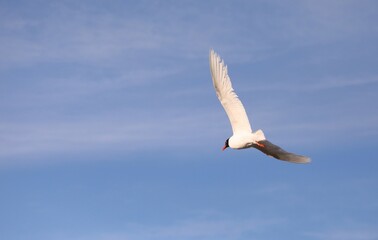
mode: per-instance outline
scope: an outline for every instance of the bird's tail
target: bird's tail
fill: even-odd
[[[254,133],[256,137],[256,141],[261,141],[266,140],[265,136],[262,130],[260,129],[258,130]]]

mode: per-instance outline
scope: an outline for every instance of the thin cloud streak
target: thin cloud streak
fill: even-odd
[[[257,79],[255,81],[257,84],[252,87],[248,86],[242,86],[240,92],[269,91],[278,91],[301,92],[308,92],[321,91],[325,90],[342,88],[366,86],[367,85],[373,85],[378,83],[378,76],[370,76],[372,77],[360,78],[353,78],[331,77],[326,77],[318,79],[309,79],[305,82],[300,82],[293,80],[289,81],[285,81],[285,83],[271,83],[268,85],[263,85],[258,83],[265,82]]]
[[[207,119],[212,118],[212,114],[202,112],[197,114],[172,117],[166,116],[140,116],[137,118],[126,117],[108,118],[101,117],[76,119],[69,121],[57,121],[21,123],[0,122],[1,143],[0,152],[0,156],[21,156],[31,154],[45,154],[57,152],[83,152],[102,149],[104,150],[109,149],[127,151],[132,151],[146,149],[150,151],[154,149],[169,149],[174,148],[200,145],[212,138],[219,127],[217,123],[209,125],[205,124]]]
[[[120,240],[129,239],[138,240],[161,239],[183,239],[187,240],[196,239],[237,239],[244,235],[249,235],[253,236],[254,234],[263,232],[270,228],[280,225],[285,224],[285,220],[281,219],[257,220],[253,219],[239,220],[207,220],[191,219],[161,226],[157,225],[128,224],[124,227],[128,230],[124,232],[103,233],[99,233],[94,236],[86,236],[74,237],[70,236],[70,239],[81,240],[85,240],[89,239],[96,240]]]
[[[373,225],[373,227],[365,228],[354,228],[354,227],[342,229],[334,229],[310,233],[308,233],[304,234],[315,240],[374,240],[378,238],[378,232],[375,228]]]
[[[329,3],[306,1],[293,8],[279,3],[279,8],[288,15],[271,17],[269,12],[260,12],[251,4],[245,4],[245,11],[252,10],[253,21],[244,21],[238,18],[225,21],[221,12],[216,7],[210,11],[206,8],[194,8],[188,5],[184,8],[178,4],[170,3],[168,8],[161,8],[157,11],[153,4],[141,3],[147,14],[152,14],[158,21],[143,20],[143,18],[137,18],[131,14],[128,18],[120,14],[111,14],[105,10],[101,12],[93,19],[91,11],[80,6],[73,6],[63,3],[46,5],[44,10],[48,10],[44,19],[39,19],[32,15],[27,18],[15,15],[6,14],[1,18],[6,20],[0,27],[8,33],[1,41],[2,56],[0,60],[1,66],[10,67],[19,64],[35,64],[39,62],[56,61],[71,61],[100,62],[122,58],[134,51],[164,51],[170,54],[174,53],[190,58],[196,58],[211,47],[221,48],[223,52],[228,54],[230,60],[237,59],[258,59],[267,54],[283,43],[290,49],[306,44],[318,44],[320,39],[327,41],[333,41],[329,34],[337,39],[343,38],[359,33],[363,24],[353,18],[346,17],[354,13],[355,6],[349,2],[338,1],[331,5],[336,11],[329,11]],[[230,48],[228,42],[235,33],[246,35],[245,40]],[[253,38],[243,31],[248,23],[248,28],[257,33]],[[190,25],[181,16],[197,16]],[[33,30],[33,39],[25,34]],[[271,27],[271,31],[263,31],[267,25]],[[268,4],[273,10],[277,7],[273,4]],[[319,13],[323,13],[324,17],[319,19]],[[195,37],[201,32],[201,38]],[[213,46],[213,42],[218,42],[217,46]],[[229,11],[234,11],[231,5]],[[300,22],[295,19],[302,18]],[[234,22],[245,23],[241,25]]]

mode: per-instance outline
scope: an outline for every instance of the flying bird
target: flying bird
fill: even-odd
[[[224,62],[214,50],[210,50],[209,58],[211,75],[216,94],[224,109],[230,121],[233,133],[233,135],[226,140],[222,151],[229,147],[233,149],[243,149],[252,147],[257,149],[269,156],[273,157],[277,159],[294,163],[307,163],[311,161],[309,157],[303,156],[288,152],[268,141],[265,136],[262,130],[258,130],[253,133],[247,114],[243,105],[233,88],[230,78],[228,74],[227,67]]]

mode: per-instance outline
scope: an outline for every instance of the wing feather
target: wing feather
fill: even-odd
[[[228,75],[227,67],[222,59],[211,49],[209,59],[210,57],[210,67],[213,83],[217,96],[223,107],[230,121],[232,128],[234,134],[250,132],[251,134],[252,130],[245,109],[242,103],[239,99],[232,86],[231,80]]]
[[[259,150],[268,155],[280,160],[296,163],[307,163],[312,162],[310,158],[306,156],[299,155],[292,153],[286,151],[280,147],[272,143],[267,140],[259,141],[259,143],[263,146],[255,144],[254,143],[253,147]]]

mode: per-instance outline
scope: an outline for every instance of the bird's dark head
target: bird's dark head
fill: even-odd
[[[230,147],[229,146],[229,137],[225,142],[225,144],[222,149],[223,152],[226,148]]]

